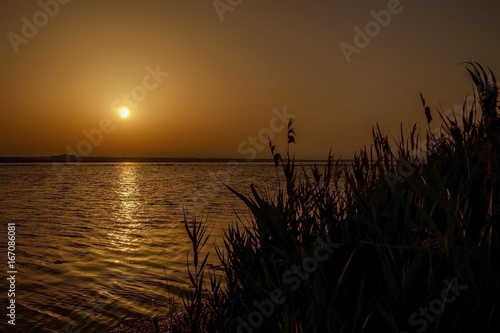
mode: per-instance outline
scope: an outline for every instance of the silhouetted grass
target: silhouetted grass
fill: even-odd
[[[445,332],[496,331],[500,326],[500,240],[499,235],[500,199],[499,168],[500,146],[500,119],[497,113],[498,88],[493,73],[488,74],[478,63],[467,63],[466,67],[477,88],[472,106],[464,103],[461,121],[438,113],[443,120],[440,135],[428,131],[424,144],[415,125],[406,138],[401,130],[401,137],[391,146],[389,138],[376,127],[373,131],[373,146],[356,154],[352,166],[329,156],[327,165],[298,170],[289,146],[296,142],[290,120],[285,158],[276,153],[274,145],[270,141],[270,149],[275,161],[279,188],[274,196],[251,183],[252,197],[247,197],[230,188],[248,207],[252,215],[250,223],[236,222],[225,234],[225,250],[217,249],[224,273],[222,279],[211,273],[209,283],[202,278],[206,260],[197,259],[206,239],[206,229],[194,220],[190,226],[186,220],[186,229],[193,244],[193,262],[188,262],[189,274],[194,291],[185,299],[184,311],[172,319],[172,332],[236,332],[240,324],[240,332],[410,332]],[[409,317],[442,297],[448,302],[438,315],[412,326]],[[316,254],[318,249],[328,257],[308,273],[293,271]],[[254,302],[265,304],[275,290],[282,290],[285,298],[284,303],[258,310]],[[265,312],[259,325],[241,327],[242,319],[248,323],[249,314],[256,311]],[[427,124],[432,121],[431,110],[422,97]],[[333,251],[322,244],[328,240],[338,245]],[[459,295],[454,294],[452,286],[464,285]],[[295,276],[301,284],[289,282]]]

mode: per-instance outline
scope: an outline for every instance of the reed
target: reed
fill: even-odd
[[[184,303],[185,309],[182,316],[176,316],[172,332],[227,332],[281,332],[415,332],[419,330],[430,332],[468,332],[473,328],[487,332],[500,327],[500,236],[499,229],[500,207],[499,161],[500,153],[500,120],[497,112],[498,89],[493,72],[487,73],[478,63],[465,63],[466,68],[477,89],[472,106],[464,102],[461,122],[437,111],[442,121],[439,135],[426,131],[427,143],[422,143],[416,124],[406,137],[401,129],[401,137],[393,143],[377,126],[373,129],[373,145],[358,152],[352,165],[328,155],[327,165],[298,169],[289,146],[295,143],[295,133],[290,120],[285,157],[279,156],[272,141],[269,147],[275,163],[278,181],[276,194],[261,190],[254,184],[250,185],[252,195],[248,197],[228,187],[230,191],[244,202],[252,214],[251,222],[243,223],[239,217],[225,234],[224,249],[216,248],[224,272],[222,280],[211,273],[208,283],[202,279],[206,261],[197,256],[208,236],[202,224],[194,220],[189,228],[186,220],[186,230],[193,245],[193,260],[189,275],[195,290]],[[458,282],[467,287],[430,320],[416,324],[409,321],[411,316],[441,297],[444,281]],[[310,273],[297,274],[297,269],[317,252],[319,238],[340,245]],[[282,304],[275,304],[258,325],[241,326],[242,320],[249,323],[249,314],[258,310],[255,304],[269,299],[275,290],[281,290],[286,298]],[[421,95],[427,125],[433,121],[432,110]],[[287,273],[298,278],[299,284],[291,284],[282,274]],[[445,297],[450,297],[452,288],[448,287]]]

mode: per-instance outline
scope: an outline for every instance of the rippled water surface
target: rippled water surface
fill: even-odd
[[[244,193],[249,193],[249,184],[253,182],[264,188],[277,184],[274,167],[268,164],[242,163],[230,168],[227,163],[121,164],[83,163],[60,168],[49,165],[0,165],[0,216],[3,228],[1,244],[6,244],[6,223],[16,222],[16,292],[17,332],[30,332],[37,328],[42,332],[106,332],[116,327],[123,318],[167,313],[167,291],[164,268],[169,279],[170,292],[177,297],[186,286],[186,256],[189,246],[183,223],[183,208],[205,218],[212,231],[213,241],[220,242],[227,224],[236,222],[234,211],[247,214],[243,204],[221,184],[218,178]],[[0,327],[2,331],[10,331],[4,318]],[[2,259],[2,271],[6,274],[6,259]],[[4,246],[2,258],[6,258],[6,250]],[[1,287],[7,291],[7,282]],[[215,255],[210,259],[216,263]],[[7,304],[4,296],[2,304]]]

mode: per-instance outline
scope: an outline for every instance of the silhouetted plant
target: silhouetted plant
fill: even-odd
[[[272,313],[265,317],[260,326],[244,329],[265,332],[395,332],[413,329],[409,322],[410,315],[440,296],[444,286],[443,281],[455,279],[468,287],[432,321],[427,322],[429,332],[468,332],[470,327],[489,332],[500,327],[500,235],[499,231],[500,205],[499,162],[500,152],[500,121],[497,111],[498,89],[493,72],[488,73],[477,63],[466,63],[466,67],[477,89],[472,105],[463,104],[462,123],[436,110],[442,121],[439,135],[430,132],[431,109],[420,94],[428,127],[425,145],[414,125],[407,138],[402,131],[394,147],[377,125],[373,130],[373,145],[356,153],[352,162],[336,160],[329,154],[326,164],[296,171],[294,155],[290,153],[290,144],[295,143],[295,132],[288,123],[286,154],[284,158],[276,152],[276,146],[269,140],[269,146],[277,172],[278,190],[274,195],[251,184],[251,196],[247,197],[228,187],[250,210],[252,218],[246,223],[239,218],[225,233],[224,249],[216,248],[224,274],[223,281],[211,275],[204,302],[202,295],[202,274],[206,259],[189,275],[196,291],[185,303],[185,314],[178,317],[176,328],[192,332],[216,332],[235,331],[248,314],[256,310],[254,303],[268,299],[273,289],[283,290],[287,301],[274,307]],[[300,286],[294,291],[283,278],[283,274],[313,255],[319,239],[328,239],[341,245],[306,278],[300,278]],[[194,221],[191,229],[185,227],[193,244],[204,244],[206,240],[204,228]],[[193,246],[193,254],[203,247]]]

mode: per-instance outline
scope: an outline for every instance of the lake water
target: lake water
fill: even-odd
[[[220,183],[219,178],[234,188],[248,194],[250,182],[273,189],[277,183],[274,165],[266,163],[240,163],[230,166],[226,163],[185,163],[163,164],[125,163],[81,163],[73,165],[0,165],[0,217],[3,230],[1,234],[2,245],[7,243],[7,223],[16,222],[16,331],[7,322],[6,315],[7,297],[3,297],[0,331],[11,332],[70,332],[104,332],[112,330],[125,318],[168,313],[168,297],[164,268],[169,279],[169,289],[172,297],[178,297],[186,286],[186,253],[190,249],[183,223],[183,209],[207,219],[207,224],[212,230],[213,241],[220,243],[228,224],[236,222],[235,212],[248,214],[243,204]],[[2,277],[7,275],[7,248],[2,246]],[[8,285],[4,277],[1,287],[6,296]],[[214,254],[210,260],[216,265],[217,260]]]

